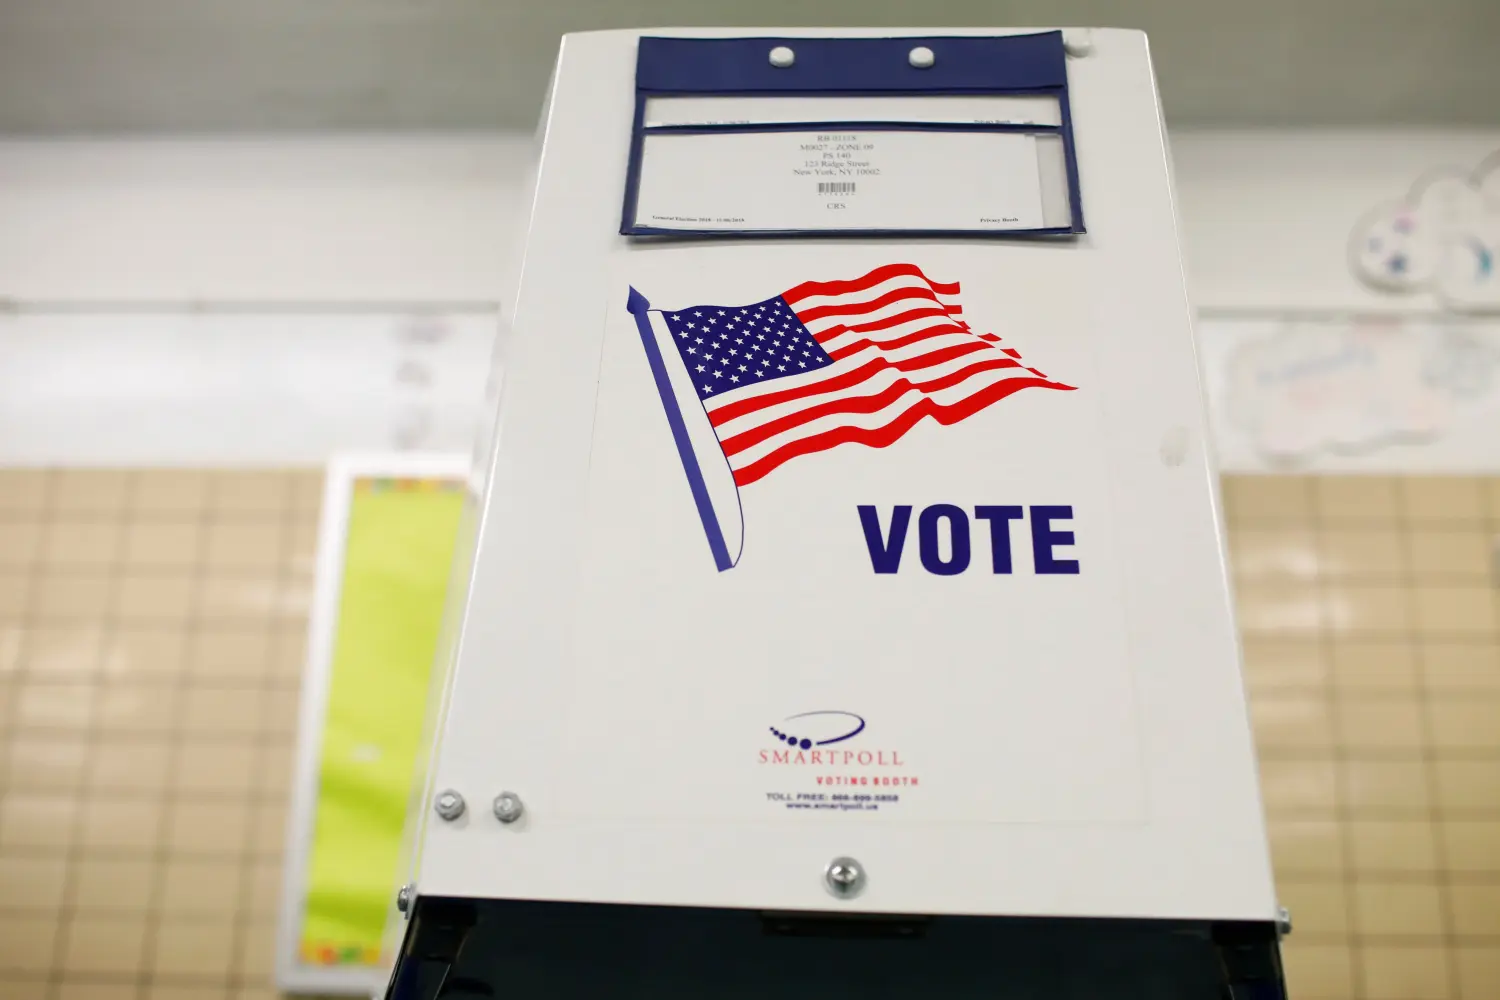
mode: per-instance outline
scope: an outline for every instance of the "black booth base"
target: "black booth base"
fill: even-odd
[[[418,897],[413,904],[400,959],[386,993],[387,1000],[465,1000],[482,997],[540,1000],[607,998],[611,1000],[814,1000],[1013,1000],[1286,1000],[1275,923],[984,917],[916,917],[770,913],[748,910]]]

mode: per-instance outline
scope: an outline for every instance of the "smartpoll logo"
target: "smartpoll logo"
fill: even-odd
[[[887,749],[867,749],[852,741],[866,732],[867,724],[863,716],[853,712],[837,710],[817,710],[789,716],[779,723],[768,727],[773,738],[785,745],[784,749],[763,749],[759,751],[759,763],[771,765],[871,768],[902,768],[905,764],[898,751]]]
[[[849,740],[863,732],[866,725],[864,718],[852,712],[836,711],[813,711],[788,717],[782,724],[791,726],[798,732],[813,731],[823,738],[796,735],[782,730],[775,726],[769,727],[770,732],[779,740],[789,746],[807,750],[815,746],[821,747]],[[836,731],[836,735],[825,735]]]

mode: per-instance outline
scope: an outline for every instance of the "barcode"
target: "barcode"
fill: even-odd
[[[818,194],[851,194],[855,193],[856,187],[856,182],[818,182],[817,187]]]

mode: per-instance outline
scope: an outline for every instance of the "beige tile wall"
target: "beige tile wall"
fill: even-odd
[[[1280,896],[1293,913],[1296,931],[1284,948],[1294,1000],[1495,1000],[1500,997],[1500,605],[1494,577],[1494,540],[1500,531],[1500,482],[1482,479],[1244,477],[1225,480],[1225,503],[1254,725],[1262,764],[1262,784]]]
[[[320,487],[317,473],[0,472],[0,1000],[269,1000],[273,920]],[[1253,477],[1226,480],[1225,499],[1264,792],[1281,894],[1298,924],[1285,950],[1294,1000],[1500,1000],[1500,607],[1492,578],[1492,540],[1500,529],[1500,480]]]
[[[260,1000],[275,995],[270,987],[272,930],[321,481],[317,473],[57,472],[0,472],[0,943],[0,998],[7,1000]]]

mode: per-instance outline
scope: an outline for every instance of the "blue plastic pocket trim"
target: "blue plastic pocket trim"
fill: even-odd
[[[1066,60],[1061,31],[1025,35],[858,38],[739,38],[717,39],[646,37],[639,39],[636,84],[638,91],[683,94],[921,92],[998,93],[1066,88]],[[936,57],[933,65],[922,70],[909,65],[908,54],[915,45],[931,48]],[[785,45],[796,51],[795,64],[778,69],[768,61],[769,49]]]
[[[994,36],[921,36],[878,38],[732,38],[720,39],[641,37],[638,43],[635,111],[620,232],[624,235],[723,238],[810,236],[1016,238],[1081,234],[1085,232],[1068,94],[1066,56],[1060,31],[1022,35]],[[764,231],[660,229],[635,223],[644,138],[648,132],[703,133],[718,131],[804,131],[828,127],[880,130],[1016,131],[1059,135],[1063,142],[1071,224],[1065,227],[1033,230],[812,230]],[[1012,96],[1043,95],[1057,99],[1061,125],[1051,126],[917,122],[799,123],[749,125],[644,127],[646,100],[666,96],[894,96],[914,94],[934,96],[1002,94]],[[931,67],[919,70],[908,63],[908,52],[918,45],[932,49],[936,57]],[[782,69],[769,63],[768,52],[781,44],[795,49],[796,62]]]

